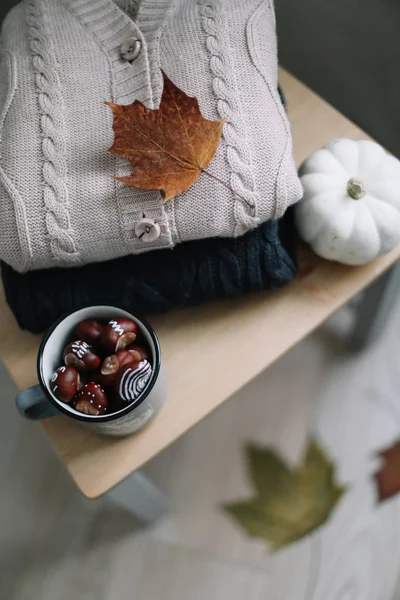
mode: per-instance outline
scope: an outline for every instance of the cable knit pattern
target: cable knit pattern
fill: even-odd
[[[281,215],[286,207],[300,199],[302,190],[291,155],[289,127],[277,104],[277,52],[273,13],[268,0],[24,0],[13,8],[3,23],[1,38],[5,50],[13,55],[19,82],[1,128],[3,135],[1,165],[11,185],[0,187],[0,258],[19,271],[101,262],[133,254],[143,254],[199,239],[238,237],[262,223]],[[132,188],[112,178],[130,174],[131,164],[107,151],[113,144],[112,112],[104,103],[109,100],[124,106],[139,100],[149,109],[158,108],[162,93],[162,69],[183,92],[197,98],[203,116],[210,120],[225,119],[223,137],[208,171],[227,186],[204,174],[195,184],[168,203],[163,203],[160,192]],[[22,245],[23,228],[17,212],[16,194],[10,194],[13,185],[25,208],[31,248],[31,261],[27,262]],[[150,240],[138,236],[143,218],[153,219],[159,236]],[[0,60],[0,82],[7,82],[7,62]],[[125,51],[133,46],[141,51],[133,55]],[[0,115],[5,101],[4,92],[0,96]]]
[[[44,190],[44,203],[47,209],[46,218],[46,225],[50,238],[50,244],[53,257],[58,264],[77,264],[81,262],[71,226],[68,201],[66,152],[64,134],[63,103],[60,86],[60,81],[54,54],[53,43],[51,33],[46,28],[46,7],[44,2],[36,0],[27,2],[27,20],[29,28],[30,46],[32,52],[40,115],[40,123],[43,136],[42,149],[44,160],[43,168]]]
[[[218,100],[218,110],[221,117],[227,120],[223,132],[227,145],[227,160],[232,171],[231,176],[231,186],[236,195],[238,202],[236,210],[237,225],[235,235],[240,235],[245,230],[256,227],[259,222],[257,211],[258,198],[255,189],[255,183],[251,161],[251,154],[247,139],[247,133],[245,123],[241,116],[241,110],[239,97],[229,53],[229,38],[225,29],[225,23],[220,14],[221,4],[219,0],[198,0],[201,10],[203,28],[207,36],[206,44],[211,56],[210,65],[213,76],[213,88]]]
[[[107,0],[61,0],[74,16],[92,35],[100,49],[106,56],[112,79],[112,97],[108,98],[119,104],[129,104],[137,99],[150,108],[155,106],[155,94],[161,95],[162,81],[157,52],[157,38],[159,30],[167,17],[166,2],[156,3],[156,7],[147,17],[146,23],[154,37],[146,37],[136,22],[131,17],[131,8],[136,19],[141,9],[140,2],[131,3],[125,0],[111,3]],[[171,231],[160,192],[136,189],[119,182],[115,185],[116,195],[116,206],[119,212],[120,224],[127,253],[139,253],[158,248],[169,248],[173,246]],[[161,235],[151,243],[144,244],[135,234],[135,226],[144,214],[159,223]],[[121,42],[131,38],[140,40],[143,48],[139,56],[132,64],[124,59],[120,50]],[[116,176],[127,176],[131,171],[130,163],[116,156]]]
[[[28,270],[31,262],[32,254],[32,247],[30,241],[27,217],[24,202],[16,187],[10,180],[3,168],[1,162],[2,154],[3,150],[2,146],[3,138],[2,140],[3,127],[13,100],[18,85],[17,76],[17,71],[14,57],[10,52],[4,51],[0,48],[0,65],[6,64],[4,70],[5,78],[1,82],[0,93],[2,109],[0,112],[0,184],[12,200],[15,213],[15,218],[18,225],[18,232],[23,270]],[[8,229],[6,224],[4,230]]]

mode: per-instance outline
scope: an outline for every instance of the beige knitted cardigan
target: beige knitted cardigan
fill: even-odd
[[[0,258],[20,271],[49,267],[78,265],[172,246],[183,241],[218,236],[239,236],[266,220],[280,217],[289,205],[302,196],[293,160],[289,125],[277,93],[277,54],[274,12],[270,0],[25,0],[11,11],[2,27],[0,63]],[[113,139],[111,110],[103,103],[108,100],[127,105],[137,99],[156,109],[162,93],[160,66],[185,93],[198,98],[203,115],[209,119],[226,118],[221,145],[208,170],[231,186],[231,191],[204,175],[192,188],[164,205],[159,192],[136,190],[110,178],[130,173],[129,163],[106,152]],[[147,222],[155,223],[156,235],[138,236]],[[126,51],[131,45],[141,50],[137,57]]]

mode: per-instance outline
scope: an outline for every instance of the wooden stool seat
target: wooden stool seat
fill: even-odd
[[[335,311],[377,278],[400,257],[399,246],[390,254],[362,267],[349,267],[324,261],[301,247],[301,274],[291,285],[281,290],[176,312],[151,318],[151,322],[159,336],[168,379],[168,397],[164,408],[155,420],[140,433],[123,439],[110,439],[93,434],[68,417],[60,416],[44,421],[42,427],[58,456],[83,494],[93,499],[109,491],[204,418],[324,321]],[[287,98],[294,140],[296,162],[300,163],[314,151],[332,139],[340,137],[369,138],[362,131],[286,72],[281,70],[280,80]],[[40,338],[19,330],[1,294],[0,357],[20,390],[36,383],[36,355]]]

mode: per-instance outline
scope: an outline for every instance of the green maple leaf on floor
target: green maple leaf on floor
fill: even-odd
[[[249,475],[257,493],[251,500],[226,504],[223,508],[245,531],[249,536],[269,540],[272,550],[277,550],[302,538],[326,522],[346,489],[335,482],[335,466],[315,440],[310,439],[302,460],[297,468],[292,469],[272,450],[252,445],[246,446],[246,456]]]

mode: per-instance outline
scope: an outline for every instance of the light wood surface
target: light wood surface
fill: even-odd
[[[43,429],[61,460],[83,493],[90,498],[99,497],[132,473],[200,421],[261,372],[377,277],[400,257],[400,246],[390,254],[364,266],[355,268],[326,262],[303,250],[301,275],[291,286],[279,291],[177,312],[152,318],[152,323],[159,336],[168,379],[168,397],[165,407],[156,419],[141,433],[119,440],[103,438],[91,433],[69,418],[61,416],[43,422]],[[369,137],[286,72],[281,72],[281,82],[287,96],[295,146],[295,156],[298,163],[323,144],[336,137],[364,138]],[[20,389],[36,382],[35,359],[39,338],[20,331],[1,297],[0,356]]]
[[[0,598],[4,600],[382,600],[400,600],[394,592],[400,571],[400,496],[377,506],[372,475],[376,467],[376,452],[400,437],[400,423],[398,351],[400,340],[400,301],[393,312],[392,324],[378,342],[362,353],[349,354],[343,351],[354,313],[348,307],[338,312],[329,323],[305,339],[209,417],[144,466],[145,473],[167,494],[174,509],[152,527],[138,528],[131,515],[111,505],[105,497],[92,502],[83,497],[67,475],[44,438],[40,428],[19,418],[11,402],[3,403],[0,424]],[[347,490],[327,525],[281,552],[270,554],[264,541],[251,539],[220,509],[223,503],[249,498],[254,490],[247,478],[244,461],[244,444],[250,442],[274,448],[291,462],[299,459],[310,431],[316,436],[337,466],[337,477]],[[0,367],[0,389],[4,400],[15,396],[15,387]]]

